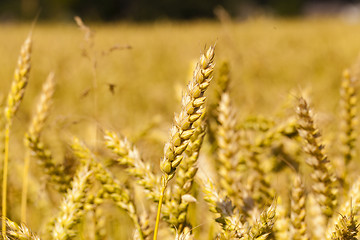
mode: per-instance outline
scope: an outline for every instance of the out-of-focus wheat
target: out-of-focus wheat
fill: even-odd
[[[340,99],[341,115],[341,128],[342,132],[341,137],[342,148],[341,150],[344,163],[344,169],[342,179],[344,183],[345,191],[349,186],[349,181],[347,172],[348,170],[348,165],[355,156],[356,152],[356,146],[355,148],[357,137],[356,129],[357,119],[357,98],[356,87],[357,77],[352,75],[349,70],[345,70],[343,73],[340,91],[341,101]]]
[[[84,207],[86,199],[87,192],[90,186],[90,178],[92,174],[94,174],[88,165],[83,165],[74,178],[72,183],[72,187],[65,196],[65,197],[60,207],[60,211],[58,216],[55,220],[54,226],[52,231],[52,235],[53,239],[60,240],[66,240],[70,239],[75,236],[76,232],[73,228],[80,220],[84,213]]]
[[[9,146],[10,130],[14,116],[17,111],[24,96],[25,90],[28,83],[30,69],[31,65],[30,61],[31,57],[32,37],[31,31],[30,33],[25,41],[22,46],[15,71],[10,91],[7,98],[7,104],[4,110],[5,117],[6,121],[5,128],[4,160],[3,172],[2,193],[2,221],[3,237],[5,240],[6,234],[6,227],[7,205],[7,186],[8,168]]]
[[[305,99],[301,97],[299,100],[297,108],[298,122],[298,130],[300,135],[304,141],[304,150],[308,155],[306,161],[313,169],[311,176],[314,181],[312,188],[319,204],[322,209],[322,213],[328,218],[330,218],[334,212],[335,207],[337,203],[337,198],[336,179],[330,171],[329,162],[324,152],[324,145],[321,144],[319,139],[320,135],[319,130],[315,127],[309,106]]]
[[[305,188],[303,184],[300,176],[296,176],[294,179],[291,194],[291,224],[292,228],[291,231],[291,235],[292,239],[297,240],[306,240],[308,239],[307,234],[307,228],[305,220],[306,212],[306,207],[305,205],[306,201],[305,192]]]
[[[29,147],[30,143],[29,138],[34,139],[34,140],[39,138],[49,112],[50,108],[52,104],[52,98],[54,93],[55,87],[54,74],[51,72],[43,85],[41,97],[31,124],[25,138],[25,146]],[[24,163],[23,182],[23,186],[21,204],[21,220],[24,224],[26,221],[27,196],[28,182],[28,176],[30,164],[31,151],[28,147],[26,150]]]

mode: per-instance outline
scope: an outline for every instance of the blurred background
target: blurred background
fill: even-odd
[[[41,9],[40,19],[45,20],[72,20],[73,15],[81,15],[87,20],[100,21],[115,21],[120,20],[143,21],[152,21],[162,19],[188,20],[202,18],[210,19],[216,17],[216,9],[221,6],[233,17],[239,19],[243,19],[252,15],[265,15],[288,16],[342,14],[346,13],[359,14],[360,5],[358,0],[338,0],[334,1],[320,0],[195,0],[158,0],[154,1],[142,0],[104,0],[100,1],[96,0],[0,0],[0,20],[4,21],[19,20],[28,20],[33,19],[37,12]]]

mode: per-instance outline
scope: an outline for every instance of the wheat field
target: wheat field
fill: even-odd
[[[74,23],[0,24],[0,97],[2,209],[2,239],[323,239],[358,239],[360,192],[357,128],[357,90],[360,71],[359,24],[339,18],[278,19],[258,17],[240,22],[223,19],[219,22],[199,21],[195,22],[117,23],[112,24],[84,23],[76,17]]]

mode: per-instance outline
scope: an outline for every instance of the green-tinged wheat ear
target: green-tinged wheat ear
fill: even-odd
[[[357,221],[355,220],[354,215],[350,211],[350,215],[346,215],[342,216],[336,224],[333,232],[331,238],[331,240],[357,240],[358,229],[359,225]]]
[[[129,216],[133,222],[136,228],[139,231],[141,240],[145,239],[143,234],[139,220],[133,200],[130,195],[129,190],[125,187],[121,186],[108,170],[100,163],[96,159],[94,155],[78,138],[74,138],[71,146],[73,150],[76,157],[80,159],[81,164],[85,165],[85,164],[89,163],[91,169],[94,173],[96,178],[102,185],[102,187],[94,198],[88,200],[88,207],[92,208],[96,208],[97,204],[100,204],[104,199],[108,198],[114,201],[115,205],[120,208],[126,211]]]
[[[305,192],[305,188],[303,184],[300,176],[295,176],[291,190],[291,224],[292,228],[291,229],[291,233],[292,239],[297,240],[306,240],[308,239],[307,232],[307,228],[305,220],[306,212],[306,207],[305,205],[306,201]]]
[[[86,195],[88,190],[90,186],[90,176],[95,173],[90,169],[88,165],[85,165],[80,168],[76,174],[72,183],[72,187],[65,196],[65,197],[61,205],[59,214],[57,218],[55,219],[54,226],[52,230],[52,238],[58,240],[66,240],[71,239],[75,236],[76,232],[73,228],[80,220],[84,214],[84,208],[86,199]]]
[[[220,216],[215,219],[219,223],[223,230],[223,234],[226,238],[230,237],[241,238],[247,233],[247,226],[244,225],[244,220],[237,209],[233,205],[230,199],[225,197],[220,196],[217,190],[211,180],[207,179],[202,182],[202,190],[204,194],[204,200],[208,203],[210,211]]]
[[[342,130],[341,139],[341,150],[345,166],[344,167],[344,172],[342,177],[346,187],[348,187],[347,168],[348,165],[354,157],[356,152],[356,148],[355,146],[357,138],[356,128],[357,120],[357,98],[356,87],[357,78],[352,75],[349,70],[345,70],[343,73],[340,91],[341,101],[340,100],[341,113],[341,132]]]
[[[2,193],[2,221],[3,237],[5,240],[6,231],[7,197],[7,181],[8,169],[9,147],[10,130],[14,116],[18,109],[25,93],[25,89],[28,83],[30,68],[31,51],[32,39],[32,34],[30,33],[21,48],[20,55],[18,59],[17,66],[15,70],[14,77],[11,85],[11,89],[8,95],[7,100],[7,104],[4,110],[5,117],[6,121],[5,127],[4,160],[3,172]]]
[[[161,180],[161,193],[159,201],[158,210],[154,234],[154,240],[157,240],[157,235],[161,212],[161,208],[166,188],[169,182],[174,176],[177,168],[180,164],[183,158],[183,154],[195,130],[193,123],[203,115],[204,105],[206,98],[204,94],[210,84],[212,74],[214,69],[214,54],[215,46],[211,46],[200,58],[194,71],[193,78],[189,83],[185,92],[182,98],[182,110],[175,118],[174,124],[171,130],[169,141],[165,144],[164,151],[164,156],[160,166],[163,173]]]
[[[192,188],[195,176],[198,170],[197,163],[200,151],[206,131],[206,127],[204,117],[202,117],[193,124],[196,126],[194,134],[191,138],[189,143],[185,151],[185,156],[182,163],[179,167],[176,177],[176,182],[171,190],[171,197],[164,202],[163,211],[163,217],[177,233],[181,235],[188,224],[187,221],[188,207],[190,202],[196,202],[196,200],[193,196],[189,194]]]
[[[304,141],[304,150],[308,155],[306,161],[313,169],[311,176],[314,182],[312,186],[315,196],[315,197],[322,209],[322,213],[328,218],[332,216],[337,203],[337,189],[335,185],[336,181],[335,177],[330,171],[330,164],[324,152],[324,146],[320,142],[320,132],[315,126],[308,104],[302,96],[299,100],[297,108],[298,122],[298,130],[300,135]]]
[[[32,122],[26,135],[32,136],[32,138],[39,138],[49,112],[50,108],[52,104],[52,100],[55,88],[54,75],[53,73],[50,73],[47,79],[43,85],[41,96],[39,103],[38,103],[36,112],[32,120]],[[28,176],[30,164],[31,151],[29,147],[29,143],[27,136],[25,139],[25,144],[28,148],[26,149],[24,165],[23,180],[22,196],[21,203],[21,220],[24,224],[26,221],[27,193],[28,183]]]
[[[16,223],[8,219],[5,219],[7,227],[6,232],[6,237],[2,239],[30,240],[40,240],[40,238],[34,233],[24,224],[19,225]]]
[[[117,134],[113,132],[107,131],[105,135],[105,142],[107,147],[112,150],[112,152],[116,154],[116,161],[120,164],[126,167],[126,171],[132,176],[136,178],[136,182],[145,189],[149,198],[156,202],[159,200],[160,194],[160,188],[158,179],[151,170],[150,165],[145,163],[141,158],[139,153],[137,149],[125,138],[120,138]]]

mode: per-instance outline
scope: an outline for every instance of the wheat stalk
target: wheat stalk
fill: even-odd
[[[154,234],[154,240],[157,240],[157,235],[161,212],[161,208],[166,188],[170,180],[174,177],[177,166],[180,164],[183,158],[182,154],[185,150],[195,130],[193,124],[196,120],[200,118],[203,113],[203,108],[206,98],[204,94],[208,87],[212,78],[211,77],[214,67],[214,51],[215,47],[211,46],[204,54],[202,54],[196,67],[193,75],[193,79],[188,83],[187,90],[182,97],[182,110],[175,118],[174,125],[171,130],[169,141],[165,144],[164,151],[164,156],[160,166],[163,173],[161,180],[161,193],[159,202]]]

